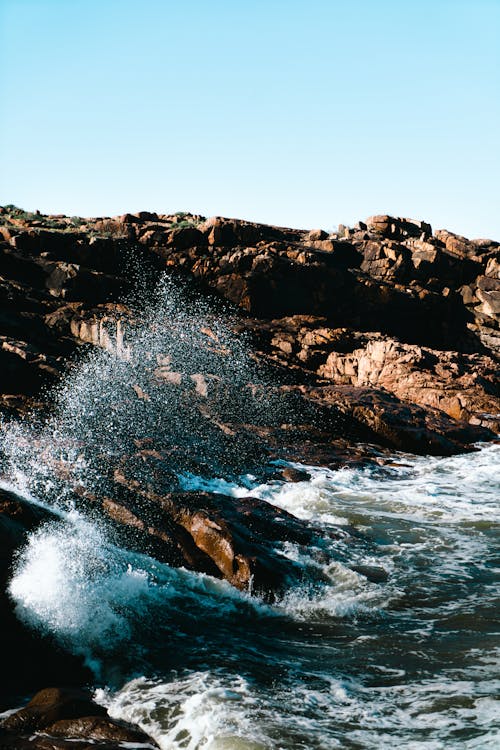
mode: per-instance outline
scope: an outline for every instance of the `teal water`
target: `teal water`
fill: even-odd
[[[490,445],[476,453],[450,458],[395,457],[396,466],[333,471],[310,467],[311,481],[290,485],[277,482],[253,486],[253,493],[325,527],[325,545],[316,551],[284,546],[280,552],[305,566],[319,565],[328,578],[327,583],[298,586],[272,606],[210,577],[175,569],[113,546],[96,526],[73,510],[32,536],[22,555],[10,587],[21,618],[56,635],[70,650],[83,654],[96,673],[97,696],[115,716],[139,722],[165,748],[363,748],[400,746],[406,748],[497,748],[500,730],[498,655],[498,445]],[[186,486],[205,485],[236,494],[248,494],[249,477],[241,483],[190,476],[183,479]],[[359,536],[332,541],[327,534],[331,524],[357,529]]]

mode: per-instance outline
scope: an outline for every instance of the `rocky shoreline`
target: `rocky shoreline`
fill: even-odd
[[[264,467],[278,481],[303,481],[304,471],[271,463],[275,460],[336,467],[362,461],[388,462],[395,451],[446,456],[472,449],[475,442],[494,439],[500,429],[500,395],[498,384],[500,289],[500,244],[491,240],[469,240],[419,221],[379,215],[333,233],[289,229],[223,218],[207,219],[189,214],[161,215],[145,212],[113,218],[88,219],[30,214],[9,205],[0,209],[0,429],[5,437],[13,422],[51,419],[51,389],[71,373],[82,354],[103,349],[118,361],[133,358],[138,314],[131,300],[166,271],[201,295],[224,300],[234,342],[242,339],[262,378],[254,380],[252,368],[232,378],[227,342],[203,320],[196,334],[197,345],[219,363],[217,376],[194,363],[187,368],[178,367],[167,352],[155,352],[155,369],[127,389],[125,408],[137,417],[139,429],[112,463],[105,461],[106,482],[98,491],[83,487],[54,460],[53,473],[79,505],[106,519],[126,546],[146,551],[161,561],[223,578],[241,590],[251,589],[269,600],[296,576],[293,565],[275,552],[277,543],[287,541],[306,546],[314,544],[316,529],[261,500],[177,486],[172,477],[180,467],[202,472],[203,458],[141,432],[140,409],[169,398],[169,392],[193,414],[191,430],[203,429],[207,446],[218,444],[221,457],[240,472]],[[78,660],[18,623],[6,590],[16,549],[51,514],[4,488],[0,493],[0,558],[2,626],[11,643],[4,678],[4,707],[50,684],[77,687],[91,683],[91,676]],[[116,747],[118,742],[142,742],[131,728],[116,726],[80,697],[46,692],[4,721],[0,747]],[[78,708],[33,719],[49,701]],[[251,405],[240,414],[235,405],[243,400]]]

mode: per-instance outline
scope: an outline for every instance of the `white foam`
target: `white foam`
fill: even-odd
[[[137,608],[141,599],[147,595],[149,583],[147,574],[121,562],[113,555],[96,527],[74,513],[69,516],[66,522],[45,525],[30,536],[26,547],[19,555],[9,591],[15,601],[18,616],[33,626],[53,634],[77,653],[83,653],[94,668],[92,654],[108,643],[118,643],[128,638],[131,632],[126,612],[129,607]]]
[[[168,683],[141,678],[131,681],[115,694],[100,690],[96,696],[113,717],[137,723],[157,741],[163,750],[256,749],[308,747],[320,749],[354,747],[365,748],[398,746],[407,750],[437,748],[490,748],[498,737],[499,701],[482,695],[483,686],[445,674],[439,679],[401,683],[393,686],[366,688],[360,681],[350,678],[342,680],[324,673],[304,675],[307,681],[314,680],[316,688],[299,679],[293,686],[276,686],[275,690],[266,693],[239,677],[207,672],[199,672],[181,677],[174,676]],[[463,740],[453,739],[460,730],[466,735]],[[404,672],[392,671],[392,676],[404,678]],[[490,682],[488,688],[493,691],[499,683]]]
[[[168,614],[169,601],[185,602],[188,611],[190,606],[208,612],[231,614],[250,609],[269,617],[276,616],[276,611],[257,598],[236,589],[226,582],[210,576],[163,564],[147,556],[116,547],[108,540],[105,532],[75,511],[63,514],[61,520],[47,523],[29,536],[26,546],[18,552],[13,576],[9,585],[9,592],[15,603],[17,616],[33,627],[53,635],[68,649],[85,657],[87,663],[99,676],[102,672],[102,662],[110,662],[109,654],[116,653],[123,643],[133,640],[134,628],[149,620],[152,610]]]
[[[258,740],[259,729],[252,720],[251,711],[254,701],[246,681],[238,676],[228,682],[209,672],[195,672],[184,678],[174,679],[168,684],[142,678],[133,680],[113,695],[101,690],[96,692],[96,700],[104,705],[112,717],[135,723],[156,740],[163,750],[197,750],[201,748],[215,750],[265,750],[268,746]]]
[[[353,513],[362,513],[366,511],[387,517],[394,517],[438,523],[472,523],[484,520],[490,523],[500,523],[500,510],[497,503],[500,480],[500,444],[486,444],[476,452],[446,458],[436,457],[417,457],[404,454],[395,457],[392,466],[379,467],[371,465],[364,468],[344,468],[333,470],[300,464],[288,464],[308,472],[311,477],[310,481],[291,483],[275,481],[251,487],[251,494],[286,510],[300,518],[331,524],[346,524]],[[185,489],[201,489],[241,497],[249,494],[251,484],[248,477],[243,477],[240,483],[215,478],[207,479],[187,473],[179,478]]]

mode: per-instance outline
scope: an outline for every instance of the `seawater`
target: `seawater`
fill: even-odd
[[[235,496],[252,493],[320,526],[326,532],[321,554],[284,545],[279,553],[308,566],[321,564],[326,582],[297,586],[272,606],[211,577],[176,569],[114,546],[97,526],[73,510],[33,534],[20,557],[10,588],[21,618],[57,636],[64,646],[83,656],[96,673],[97,696],[112,716],[138,722],[166,750],[170,748],[385,748],[497,748],[500,741],[498,606],[498,547],[499,445],[486,445],[477,452],[450,458],[394,457],[393,465],[337,470],[305,467],[312,477],[308,482],[254,484],[248,475],[235,482],[185,475],[180,478],[185,487],[218,490]],[[334,540],[327,534],[333,523],[350,530],[349,536]]]
[[[347,750],[397,747],[412,750],[499,748],[500,744],[498,607],[500,444],[478,446],[478,451],[450,458],[396,455],[386,464],[336,470],[304,466],[311,479],[294,484],[261,480],[267,473],[241,474],[240,463],[251,464],[259,454],[249,449],[245,453],[199,412],[192,388],[200,372],[207,378],[209,407],[221,421],[260,423],[274,410],[279,424],[283,413],[276,399],[259,399],[246,385],[260,380],[243,341],[230,333],[225,315],[184,297],[171,282],[164,281],[138,317],[142,321],[126,335],[126,353],[94,351],[85,356],[52,395],[53,409],[46,422],[3,425],[2,472],[5,484],[31,502],[49,507],[55,516],[32,534],[18,556],[9,589],[19,618],[35,629],[53,635],[65,649],[81,656],[93,671],[96,697],[113,716],[139,723],[165,750]],[[141,459],[135,467],[140,482],[164,481],[164,490],[172,486],[260,497],[315,525],[321,532],[315,549],[282,544],[276,553],[302,566],[304,579],[271,604],[212,577],[169,567],[144,554],[122,548],[101,519],[78,506],[63,477],[96,494],[111,488],[107,479],[118,461],[146,436],[159,449],[173,449],[173,458],[160,481]],[[157,377],[169,369],[180,374],[187,387],[165,386]]]

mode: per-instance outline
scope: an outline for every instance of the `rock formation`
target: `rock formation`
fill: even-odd
[[[500,427],[500,396],[498,386],[500,287],[500,244],[491,240],[470,240],[413,220],[379,215],[334,233],[290,229],[229,219],[141,212],[118,217],[86,219],[30,214],[9,205],[0,209],[0,426],[1,430],[24,415],[51,414],[50,388],[74,369],[80,351],[105,349],[122,362],[134,357],[133,333],[138,313],[131,301],[139,293],[134,280],[136,270],[152,287],[163,272],[188,279],[199,293],[225,300],[234,338],[244,337],[251,358],[266,376],[259,382],[234,382],[227,361],[220,373],[176,367],[168,351],[158,353],[149,377],[133,383],[122,407],[141,421],[138,410],[175,391],[177,402],[185,405],[188,424],[210,445],[222,445],[220,456],[238,472],[249,468],[281,481],[305,481],[308,473],[294,469],[269,468],[272,458],[335,467],[352,461],[383,460],[384,452],[399,450],[444,456],[471,449],[475,442],[494,438]],[[125,440],[122,454],[111,464],[107,456],[102,487],[82,488],[73,474],[53,460],[54,477],[67,484],[80,506],[93,508],[122,534],[126,544],[146,551],[164,561],[224,578],[240,589],[253,588],[269,598],[294,578],[293,564],[276,553],[276,545],[286,540],[310,546],[316,530],[255,497],[236,499],[212,492],[182,490],[171,477],[181,470],[202,472],[204,457],[186,450],[178,443],[138,432]],[[36,647],[31,635],[18,626],[5,594],[13,550],[46,516],[5,491],[0,496],[2,616],[20,651],[31,654]],[[49,739],[41,737],[35,747],[65,747],[67,738],[93,742],[134,741],[130,729],[101,724],[107,720],[80,712],[43,719]],[[36,728],[17,713],[4,724],[3,747],[23,747],[24,735]],[[224,343],[206,323],[200,321],[199,345],[221,361],[228,356]],[[53,668],[53,681],[60,681],[59,659],[68,659],[49,643],[44,650]],[[238,413],[237,401],[257,402],[263,392],[268,407]],[[42,675],[32,673],[26,691],[45,686]],[[30,723],[39,710],[27,707]],[[5,679],[14,680],[14,666]]]

